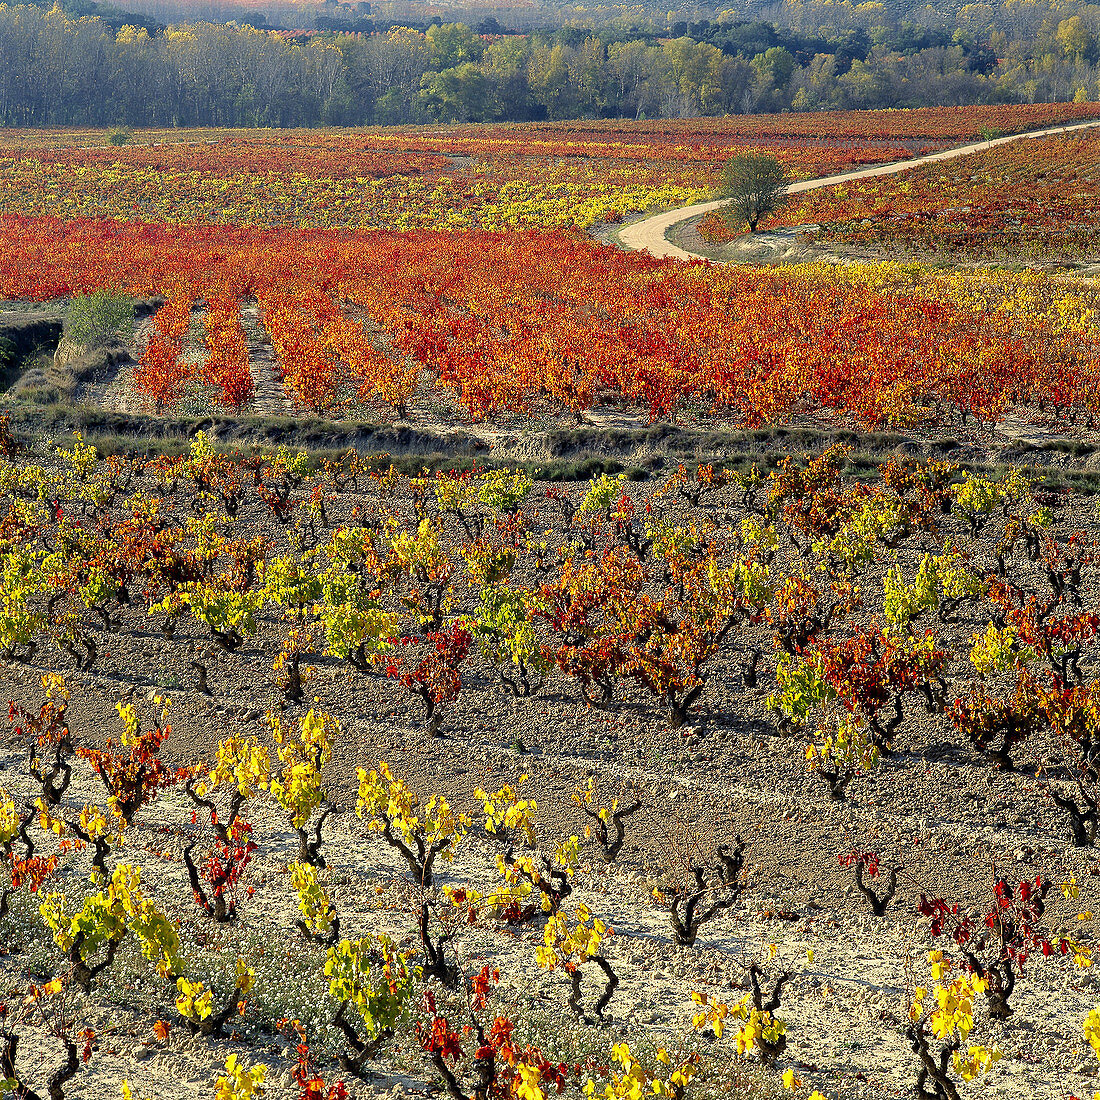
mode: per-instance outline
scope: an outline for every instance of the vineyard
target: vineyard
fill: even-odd
[[[598,1088],[784,1088],[806,1097],[852,1056],[827,1038],[828,1021],[877,1007],[931,1057],[946,1091],[973,1080],[1047,1096],[1015,1012],[1058,989],[1066,1071],[1077,1068],[1090,1017],[1094,933],[1084,897],[1096,834],[1094,549],[1073,499],[1039,492],[1016,474],[993,482],[935,463],[892,459],[871,483],[846,480],[840,449],[760,475],[687,467],[645,490],[605,476],[574,489],[546,489],[518,472],[408,479],[348,456],[312,474],[304,454],[220,457],[201,436],[180,460],[105,460],[80,441],[49,456],[11,454],[0,467],[5,490],[3,645],[16,738],[35,747],[6,764],[4,920],[15,949],[4,964],[43,974],[11,1015],[32,1022],[63,1094],[84,1095],[78,1074],[115,1071],[122,1042],[147,1050],[130,1071],[134,1096],[158,1088],[143,1066],[193,1057],[183,1035],[222,1040],[224,1096],[250,1096],[241,1074],[270,1075],[335,1096],[362,1076],[411,1065],[464,1095]],[[865,894],[870,935],[900,954],[870,1000],[824,988],[835,938],[821,922],[835,903],[764,888],[781,850],[765,821],[789,803],[730,805],[707,830],[675,798],[740,760],[796,793],[798,837],[827,830],[797,861],[835,861],[825,878]],[[1008,850],[984,885],[996,937],[957,905],[973,843]],[[652,1043],[634,1049],[628,1025],[652,1014],[635,970],[644,959],[667,968]],[[916,1078],[925,1064],[884,1028],[893,1069]],[[126,1034],[96,1026],[102,1002],[132,1021]],[[120,695],[111,741],[88,720]],[[3,1035],[9,1077],[24,1073],[11,1026]],[[496,716],[508,715],[514,742],[493,750]],[[666,835],[639,865],[638,838]],[[578,1020],[579,1030],[550,1026],[559,1010]],[[410,787],[400,763],[431,785]],[[940,995],[961,1000],[947,1021]]]
[[[142,346],[133,386],[155,412],[169,410],[194,379],[224,408],[246,408],[255,388],[241,310],[254,301],[286,393],[304,413],[336,415],[351,405],[402,419],[433,397],[446,397],[457,414],[477,421],[506,412],[577,418],[595,407],[636,409],[645,419],[674,418],[682,412],[753,427],[817,415],[866,428],[993,423],[1011,406],[1092,425],[1098,409],[1095,293],[1043,278],[993,277],[977,282],[886,266],[842,269],[810,266],[766,273],[681,266],[621,252],[570,234],[377,234],[161,228],[110,223],[0,217],[0,296],[45,300],[114,285],[140,296],[166,295]],[[196,320],[202,325],[199,356],[184,354],[184,342]]]
[[[1100,303],[1093,283],[1056,273],[861,261],[756,267],[668,261],[615,248],[608,222],[710,197],[725,157],[744,150],[774,151],[797,179],[902,158],[974,138],[1094,117],[1095,104],[339,132],[147,131],[111,148],[98,130],[0,134],[0,699],[11,700],[0,751],[0,1087],[20,1100],[356,1100],[445,1094],[451,1100],[602,1100],[1083,1098],[1100,1092],[1100,545],[1094,488],[1100,411]],[[1051,137],[796,200],[785,219],[852,234],[851,247],[1021,256],[1090,255],[1089,158],[1096,138]],[[83,422],[127,426],[101,444],[68,429]]]
[[[980,136],[983,130],[1008,133],[1095,116],[1095,106],[1058,104],[951,110],[859,112],[640,123],[597,123],[383,129],[322,134],[306,131],[139,131],[130,147],[103,147],[103,132],[10,132],[0,137],[0,210],[9,215],[111,218],[185,225],[204,223],[254,226],[461,229],[584,228],[655,208],[680,205],[709,197],[717,183],[719,163],[731,154],[748,149],[775,151],[796,179],[827,175],[850,167],[897,160]]]
[[[1080,135],[1053,136],[974,154],[940,165],[923,166],[903,175],[816,191],[791,203],[770,225],[821,226],[807,235],[808,242],[854,248],[866,254],[937,256],[962,261],[1010,260],[1059,262],[1089,260],[1097,255],[1096,213],[1100,196],[1097,186],[1100,163],[1100,139],[1087,131]],[[710,240],[728,239],[720,219],[712,219],[701,231]]]
[[[472,136],[420,137],[413,131],[396,139],[386,132],[320,137],[215,136],[200,145],[163,144],[104,149],[0,149],[0,203],[5,212],[30,217],[61,212],[68,217],[101,217],[173,224],[216,223],[245,226],[467,229],[586,227],[657,207],[681,204],[709,196],[716,182],[715,163],[732,148],[757,147],[757,140],[734,134],[700,135],[696,142],[676,141],[672,133],[640,134],[638,141],[583,140],[591,135],[517,137],[515,128],[481,131]],[[845,134],[836,138],[759,138],[764,148],[776,148],[794,174],[804,177],[911,155],[904,144]]]
[[[793,267],[762,273],[673,265],[611,249],[576,231],[638,211],[708,197],[723,157],[736,148],[773,148],[796,177],[902,156],[965,136],[1085,116],[1089,110],[1054,106],[986,109],[976,115],[939,111],[623,124],[563,124],[360,132],[336,135],[204,132],[197,142],[110,148],[11,147],[0,166],[0,298],[48,302],[111,287],[163,305],[127,349],[134,363],[114,399],[126,408],[170,415],[185,397],[189,408],[442,424],[522,416],[543,424],[580,422],[589,414],[753,427],[793,424],[882,429],[991,427],[1011,410],[1092,426],[1097,406],[1097,330],[1092,290],[1035,278],[992,275],[975,281],[887,266]],[[1006,147],[1004,164],[1038,163],[1052,141],[1081,150],[1093,139],[1054,138]],[[930,168],[877,186],[918,188]]]

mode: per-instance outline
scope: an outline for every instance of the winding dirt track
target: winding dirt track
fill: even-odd
[[[834,175],[793,183],[786,189],[789,195],[852,181],[895,174],[917,166],[953,159],[957,157],[1016,141],[1072,132],[1100,126],[1100,118],[1086,122],[1038,130],[975,142],[923,156],[868,168],[857,169]],[[625,248],[647,252],[658,258],[671,257],[686,260],[701,258],[697,254],[686,251],[666,239],[667,231],[679,223],[710,212],[722,206],[725,200],[717,200],[669,210],[624,227],[618,234],[619,243]]]

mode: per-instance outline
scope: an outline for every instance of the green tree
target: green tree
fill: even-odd
[[[1061,21],[1058,25],[1055,36],[1064,56],[1077,64],[1095,62],[1097,55],[1097,41],[1080,15],[1075,15]]]
[[[754,112],[780,112],[789,108],[795,92],[792,81],[797,64],[792,54],[786,48],[775,46],[753,56],[750,63],[753,74],[753,83],[751,107]]]
[[[761,81],[766,82],[772,87],[779,88],[785,87],[793,74],[796,64],[793,55],[784,47],[774,46],[755,56],[751,62]]]
[[[724,167],[722,196],[728,199],[726,207],[727,217],[734,215],[737,221],[748,225],[750,233],[754,233],[761,217],[778,209],[785,201],[788,176],[786,168],[773,156],[766,154],[740,154],[731,158]]]
[[[507,37],[490,44],[483,55],[482,68],[490,85],[493,117],[504,117],[512,119],[524,119],[530,116],[532,97],[527,78],[527,64],[529,45],[527,38]]]
[[[443,121],[484,121],[490,114],[490,85],[480,67],[469,61],[461,65],[446,69],[439,73],[425,73],[421,81],[420,102],[433,118]]]
[[[464,23],[450,23],[430,26],[425,34],[430,48],[433,67],[441,71],[471,62],[480,62],[485,48],[484,43]]]
[[[528,82],[537,102],[545,106],[551,119],[577,118],[578,111],[570,74],[570,66],[576,52],[560,43],[551,45],[539,43],[532,47],[528,59]]]
[[[721,51],[709,43],[696,42],[689,38],[683,37],[666,44],[663,49],[670,66],[670,73],[684,99],[697,110],[706,113],[712,112],[719,104],[721,95],[721,84],[720,77],[722,58]]]

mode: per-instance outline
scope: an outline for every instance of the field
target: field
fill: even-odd
[[[610,478],[548,494],[522,475],[409,479],[346,459],[313,476],[294,454],[249,464],[217,457],[199,436],[187,458],[149,463],[98,459],[83,447],[48,459],[17,455],[0,468],[10,498],[3,639],[22,737],[41,729],[45,759],[67,758],[59,722],[85,759],[72,762],[84,782],[46,813],[64,837],[122,834],[143,868],[144,898],[180,923],[168,971],[245,1007],[222,1027],[266,1051],[280,1014],[301,1017],[322,1062],[349,1051],[321,972],[334,911],[347,935],[384,931],[411,947],[401,914],[423,897],[453,960],[507,966],[491,1012],[521,1015],[520,1044],[538,1038],[552,1062],[582,1062],[649,1019],[656,1041],[684,1043],[693,992],[720,998],[739,957],[775,978],[787,970],[788,1063],[840,1095],[885,1095],[914,1070],[894,1029],[904,1013],[904,973],[937,938],[905,911],[922,891],[953,900],[992,889],[971,853],[995,857],[1001,875],[1087,881],[1090,853],[1071,848],[1068,816],[1042,793],[1074,789],[1074,724],[1086,718],[1089,657],[1074,658],[1096,631],[1074,601],[1093,599],[1091,583],[1074,581],[1090,552],[1070,537],[1083,514],[1069,496],[1034,499],[1021,481],[960,480],[946,464],[890,461],[872,487],[841,478],[839,451],[756,478],[687,469],[648,489]],[[462,863],[439,867],[437,886],[478,890],[487,900],[416,888],[362,827],[406,812],[400,791],[325,826],[319,896],[302,887],[302,909],[322,943],[289,942],[296,990],[260,946],[292,933],[295,896],[283,870],[299,842],[286,813],[310,840],[321,790],[338,806],[356,804],[355,766],[377,764],[376,752],[423,795],[438,790],[477,820],[476,785],[493,790],[530,769],[546,856],[493,882],[494,839],[468,838],[444,808],[417,815],[460,848]],[[126,1020],[97,1039],[110,1056],[90,1062],[88,1089],[117,1069],[119,1050],[147,1050],[127,1074],[146,1093],[195,1057],[190,1046],[154,1038],[153,1017],[185,1031],[191,1010],[142,958],[149,931],[123,942],[111,970],[93,984]],[[564,937],[586,919],[578,901],[617,934],[580,955],[584,1014],[601,987],[592,954],[624,978],[603,1030],[557,1028],[521,1006],[558,996],[563,978],[539,975],[534,875],[547,888]],[[1063,1073],[1081,1065],[1073,1025],[1089,1011],[1091,923],[1074,922],[1077,903],[1049,897],[1055,957],[1029,961],[1017,1001],[1022,1019],[1055,992],[1073,1011],[1052,1021]],[[595,775],[597,804],[644,802],[645,815],[626,819],[625,871],[565,842],[585,831],[569,792]],[[743,872],[707,886],[699,949],[676,948],[664,921],[695,892],[688,869],[740,834],[748,843]],[[1014,1023],[978,1026],[1007,1056],[987,1087],[1055,1096],[1031,1034]],[[248,798],[232,812],[241,843],[220,848],[174,771],[208,747],[219,815],[238,786]],[[839,860],[872,849],[902,877],[892,916],[868,925]],[[707,1091],[767,1076],[703,1039],[698,1068]],[[284,787],[269,786],[249,747],[266,709],[283,714],[288,755],[267,765]],[[123,686],[130,685],[142,736],[90,757]],[[199,896],[240,910],[221,924],[189,906],[182,857],[213,842],[215,861],[198,867]],[[57,945],[25,925],[35,902],[18,892],[11,903],[23,959],[49,959]],[[132,800],[95,828],[76,813],[95,793],[97,761],[109,789]],[[315,754],[298,729],[307,701],[335,719]],[[1004,725],[1002,707],[1016,689],[1034,701],[1033,730]],[[1050,571],[1064,584],[1038,621],[1028,594]],[[8,764],[14,794],[34,794],[15,737]],[[52,682],[45,712],[36,670],[64,671],[71,705]],[[416,1051],[406,1016],[392,1020],[398,1061]],[[257,981],[251,996],[233,992],[235,956]],[[676,807],[675,793],[713,791],[717,805]],[[669,972],[650,990],[635,971],[644,960]],[[858,1044],[829,1032],[853,1014]],[[728,789],[715,776],[731,768],[743,778]],[[67,857],[70,877],[93,850]],[[868,964],[877,976],[865,994],[859,981]],[[167,719],[152,697],[171,694]],[[79,999],[55,1011],[83,1014]],[[807,770],[805,744],[821,753]],[[875,963],[857,961],[874,943]]]
[[[128,147],[106,147],[102,131],[17,131],[0,138],[0,211],[21,216],[55,215],[183,224],[206,223],[259,226],[462,229],[586,227],[651,209],[686,204],[712,194],[720,163],[736,150],[774,150],[796,178],[809,178],[860,165],[891,161],[981,136],[983,129],[1007,133],[1094,116],[1092,104],[981,108],[968,112],[933,110],[793,115],[721,120],[509,125],[316,133],[308,131],[137,131]]]
[[[438,425],[438,400],[452,405],[467,421],[539,411],[549,421],[581,418],[589,410],[638,412],[643,423],[691,412],[698,421],[753,427],[790,423],[806,415],[866,429],[993,422],[1012,404],[1091,424],[1098,410],[1095,293],[1043,279],[930,280],[901,268],[805,268],[768,274],[687,267],[611,250],[571,234],[412,233],[356,236],[317,231],[223,231],[6,217],[0,220],[0,294],[12,299],[62,297],[114,285],[147,299],[162,292],[168,300],[145,330],[132,388],[155,410],[168,410],[197,379],[215,407],[240,410],[254,404],[259,367],[242,318],[249,309],[271,343],[272,369],[295,408],[332,416],[349,408]]]
[[[676,127],[665,125],[626,134],[482,127],[448,132],[382,131],[334,135],[212,132],[198,144],[145,144],[141,133],[125,148],[0,148],[3,210],[25,217],[49,214],[190,225],[208,223],[263,227],[347,227],[373,229],[495,229],[585,227],[649,209],[695,201],[714,191],[717,164],[732,148],[775,148],[798,176],[808,177],[850,166],[906,157],[911,144],[855,134],[821,137],[716,132],[679,140]]]
[[[912,263],[934,237],[877,238],[878,262],[724,265],[660,260],[614,247],[617,221],[708,197],[731,150],[772,149],[802,178],[901,158],[981,136],[1092,117],[1094,105],[1016,108],[341,132],[139,132],[119,148],[95,131],[0,134],[0,683],[11,717],[0,750],[0,1073],[15,1096],[326,1100],[447,1094],[451,1100],[643,1100],[1086,1097],[1100,1073],[1098,549],[1100,301],[1088,277],[975,267],[977,232],[935,235],[959,266]],[[1048,255],[1061,232],[1081,262],[1098,261],[1082,200],[1037,219],[1024,204],[1087,188],[1093,138],[1050,137],[804,200],[787,222],[833,208],[842,227],[909,187],[916,212],[991,180],[1005,255]]]
[[[866,256],[918,257],[959,262],[1073,263],[1095,258],[1098,244],[1096,226],[1100,164],[1100,138],[1088,131],[1079,135],[1051,136],[1042,140],[1011,145],[893,177],[822,189],[789,204],[779,215],[762,224],[762,229],[810,225],[805,238],[807,245],[844,248]],[[709,240],[729,239],[729,231],[715,218],[702,231]]]
[[[976,296],[957,283],[923,286],[904,272],[843,276],[811,269],[771,280],[686,269],[617,254],[573,233],[647,209],[691,202],[712,194],[718,167],[732,149],[774,149],[797,177],[895,159],[985,132],[1084,117],[1089,109],[1054,107],[921,111],[719,121],[483,127],[315,135],[204,131],[189,142],[165,143],[165,133],[135,134],[133,146],[89,148],[90,135],[23,135],[0,165],[0,295],[9,300],[49,300],[111,286],[168,303],[129,348],[139,366],[109,390],[112,406],[165,412],[185,398],[189,412],[225,410],[413,420],[438,428],[441,416],[469,423],[504,414],[572,419],[594,409],[608,416],[699,419],[752,427],[824,414],[829,423],[896,429],[920,420],[996,420],[1008,402],[1063,410],[1074,419],[1093,416],[1095,359],[1087,299],[1051,283],[1020,290],[1035,304],[1025,313],[996,305],[1018,289],[990,284]],[[23,386],[22,395],[53,400],[58,388]],[[921,380],[911,377],[910,364],[925,358],[930,364]]]

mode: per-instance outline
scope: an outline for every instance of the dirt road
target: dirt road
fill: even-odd
[[[843,183],[898,173],[914,167],[948,160],[1016,141],[1072,132],[1100,126],[1100,119],[1071,125],[1054,127],[975,142],[919,157],[794,183],[787,188],[788,194],[795,194]],[[672,209],[626,226],[619,232],[618,240],[623,247],[648,253],[659,258],[672,257],[687,260],[699,257],[665,239],[672,226],[720,208],[724,199]]]

